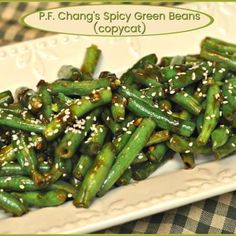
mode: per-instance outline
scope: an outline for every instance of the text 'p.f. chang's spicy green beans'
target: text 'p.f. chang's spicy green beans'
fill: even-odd
[[[214,155],[216,161],[236,153],[236,45],[215,38],[207,37],[202,41],[200,53],[194,55],[162,57],[159,63],[156,53],[150,53],[139,60],[119,77],[109,71],[103,71],[95,78],[102,51],[95,45],[91,45],[86,51],[81,65],[64,65],[58,70],[57,79],[52,82],[42,80],[37,83],[36,90],[25,87],[18,88],[15,97],[10,90],[0,92],[0,208],[15,216],[20,216],[28,212],[30,207],[38,208],[45,207],[56,207],[69,200],[73,200],[74,207],[89,207],[97,196],[101,197],[111,189],[148,178],[155,171],[178,153],[186,169],[192,168],[196,165],[195,158],[198,154],[209,155]]]

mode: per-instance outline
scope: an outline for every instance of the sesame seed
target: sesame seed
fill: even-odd
[[[20,190],[21,189],[24,189],[26,187],[23,185],[19,185]]]

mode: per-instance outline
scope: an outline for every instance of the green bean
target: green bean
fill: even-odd
[[[9,193],[5,192],[0,192],[0,208],[6,211],[7,212],[9,212],[16,216],[20,216],[26,213],[28,210],[21,201],[17,199],[17,198],[13,196]]]
[[[115,120],[114,120],[110,111],[108,108],[105,108],[102,113],[101,117],[104,124],[110,129],[113,134],[115,134],[120,131],[121,127],[120,123],[115,122]]]
[[[42,100],[38,93],[37,93],[31,89],[24,87],[20,87],[22,88],[17,89],[16,94],[16,96],[18,100],[23,106],[27,108],[31,111],[35,113],[37,113],[41,108],[43,104],[42,105]]]
[[[142,85],[146,87],[160,87],[161,85],[159,81],[158,82],[158,77],[156,73],[153,73],[153,68],[149,68],[145,69],[137,69],[133,70],[134,76],[134,82],[138,84]],[[161,75],[160,73],[159,78]]]
[[[28,140],[31,146],[33,147],[38,151],[42,151],[46,148],[47,144],[45,140],[42,136],[37,134],[31,133],[32,136],[28,137]]]
[[[211,84],[208,90],[207,97],[207,106],[204,115],[204,119],[201,131],[196,141],[202,144],[206,144],[208,141],[212,132],[215,128],[218,122],[220,114],[218,113],[220,113],[219,108],[220,110],[220,104],[219,100],[220,94],[220,89],[218,85],[214,84]]]
[[[72,171],[72,162],[71,158],[63,159],[64,158],[59,158],[55,152],[54,163],[55,161],[55,168],[59,170],[58,171],[62,173],[62,176],[67,178],[68,177],[71,175]],[[58,175],[60,175],[59,172]]]
[[[184,90],[188,95],[193,96],[193,95],[195,91],[195,86],[193,85],[188,85],[190,86],[186,86]]]
[[[172,57],[162,57],[158,65],[161,67],[166,67],[170,66],[171,60],[174,58]]]
[[[25,120],[13,115],[2,111],[1,113],[0,111],[0,125],[3,125],[14,129],[18,129],[30,132],[42,133],[45,128],[45,127],[40,121],[35,119],[31,119]]]
[[[0,177],[0,188],[3,189],[11,191],[17,191],[21,192],[28,191],[33,191],[42,189],[42,186],[38,186],[33,180],[28,177],[20,176],[11,176],[9,177]]]
[[[210,37],[206,37],[202,42],[202,47],[205,48],[212,50],[215,50],[221,52],[225,54],[232,54],[236,53],[236,45],[234,44],[229,43],[215,38]]]
[[[169,112],[172,110],[172,105],[170,101],[166,99],[163,99],[158,101],[158,106],[162,111]]]
[[[112,89],[117,89],[121,84],[121,80],[117,78],[115,74],[107,71],[102,71],[104,72],[101,72],[98,79],[101,80],[99,79],[103,80],[105,79],[109,81],[109,84]]]
[[[89,169],[92,165],[94,161],[94,158],[90,156],[86,155],[81,155],[79,158],[79,159],[73,170],[73,176],[80,181],[81,181],[85,178],[84,177]]]
[[[235,116],[236,106],[236,102],[235,98],[236,94],[236,77],[234,77],[230,79],[222,86],[222,91],[224,99],[222,103],[222,110],[224,118],[231,122],[234,120]]]
[[[29,112],[26,108],[22,107],[22,105],[18,103],[14,103],[7,105],[8,106],[0,105],[0,112],[2,112],[2,111],[9,114],[14,114],[12,115],[19,116],[19,118],[22,114],[23,113],[24,115],[28,115],[29,113]],[[24,118],[23,116],[22,118]]]
[[[211,133],[212,146],[213,150],[222,146],[227,142],[231,134],[231,132],[229,128],[225,126],[221,126],[217,128]]]
[[[191,121],[192,117],[192,113],[191,115],[188,111],[185,110],[180,111],[182,112],[173,112],[170,114],[174,117],[178,118],[182,120]]]
[[[131,168],[128,168],[123,174],[117,181],[116,184],[117,186],[121,186],[128,185],[130,182],[132,177],[132,173]]]
[[[200,104],[205,98],[209,87],[208,84],[210,82],[204,82],[204,84],[200,83],[196,89],[196,90],[193,95],[194,99],[196,99]]]
[[[172,58],[170,62],[170,66],[179,65],[184,64],[185,60],[185,57],[181,56],[176,56]]]
[[[201,59],[199,54],[195,54],[193,55],[186,55],[185,58],[185,64],[195,65],[195,64],[200,62],[203,60]]]
[[[149,54],[143,57],[137,62],[133,65],[131,69],[144,68],[145,64],[156,64],[158,59],[157,58],[156,54],[152,53],[154,54]]]
[[[95,70],[99,59],[101,54],[101,50],[95,45],[92,45],[86,49],[86,53],[81,68],[82,73],[89,74],[93,74]]]
[[[175,75],[176,77],[178,72],[176,68],[177,67],[171,66],[165,66],[167,67],[163,67],[161,70],[162,76],[162,82],[166,82],[174,78],[175,78]]]
[[[115,151],[117,155],[124,147],[130,138],[134,131],[136,127],[135,122],[134,120],[130,120],[122,129],[122,133],[114,137],[113,141],[112,142],[115,148]]]
[[[155,172],[160,165],[160,163],[155,163],[148,161],[144,163],[143,163],[140,165],[136,166],[133,168],[132,169],[132,178],[135,180],[143,180],[150,176],[153,172]]]
[[[53,96],[53,103],[51,104],[51,108],[53,112],[57,113],[59,112],[67,106],[71,104],[73,102],[73,98],[72,100],[71,98],[67,96],[62,93],[59,93]]]
[[[62,66],[61,66],[57,74],[57,76],[59,80],[62,79],[75,81],[76,80],[81,80],[82,76],[82,75],[79,69],[71,65],[64,65]]]
[[[123,74],[122,73],[121,79],[120,79],[123,86],[131,86],[133,84],[134,80],[135,79],[134,74],[130,68],[128,71]]]
[[[232,135],[224,145],[218,148],[217,147],[214,151],[214,154],[216,159],[219,160],[227,156],[236,151],[236,135]]]
[[[134,98],[138,100],[142,100],[140,101],[145,102],[149,104],[153,104],[153,103],[152,99],[149,98],[142,94],[143,93],[133,87],[129,86],[122,86],[120,87],[119,87],[117,91],[118,91],[119,94],[128,99],[129,98]]]
[[[18,193],[14,193],[12,194],[22,200],[24,204],[30,207],[39,207],[37,208],[46,207],[54,207],[60,205],[64,203],[67,197],[67,193],[65,191],[61,190],[53,190],[46,192],[42,193],[38,192],[30,192]]]
[[[214,70],[213,77],[212,75],[214,81],[221,81],[225,78],[228,73],[228,69],[226,65],[223,63],[217,63],[215,67],[215,72]]]
[[[164,156],[166,153],[168,149],[168,148],[165,143],[162,143],[158,144],[156,146],[152,146],[148,147],[147,158],[148,156],[149,161],[154,162],[160,162],[160,161]]]
[[[168,81],[169,83],[169,87],[170,93],[175,93],[176,89],[180,89],[185,87],[198,81],[203,79],[207,76],[211,74],[212,70],[212,69],[207,63],[203,63],[203,64],[195,66],[194,66],[190,69],[187,71],[183,73],[179,73],[172,79]]]
[[[108,174],[115,158],[113,149],[114,149],[113,145],[110,143],[106,143],[100,153],[97,156],[93,164],[87,173],[77,194],[73,202],[76,207],[89,207],[89,206],[100,189]]]
[[[236,107],[229,103],[228,100],[224,100],[222,106],[222,111],[223,117],[227,120],[231,122],[235,122],[234,121],[236,117],[235,118]]]
[[[161,98],[165,98],[166,96],[164,90],[162,86],[156,86],[147,88],[141,90],[144,96],[152,100],[152,99],[159,100]]]
[[[200,113],[198,117],[197,116],[196,121],[197,131],[199,135],[201,131],[203,126],[204,117],[204,113]]]
[[[164,157],[157,162],[153,163],[154,162],[147,161],[144,163],[139,164],[134,166],[132,166],[132,178],[135,180],[143,180],[150,176],[153,173],[160,167],[170,159],[172,158],[174,154],[173,153],[171,150],[168,150]]]
[[[193,97],[188,94],[188,93],[182,91],[180,92],[175,94],[170,97],[170,100],[176,103],[182,107],[184,109],[188,111],[192,114],[194,115],[198,115],[201,111],[202,108],[198,101]]]
[[[195,128],[195,124],[194,123],[190,121],[186,121],[175,118],[172,116],[163,112],[159,109],[150,105],[134,99],[129,98],[128,103],[128,108],[129,110],[137,115],[144,117],[149,117],[153,118],[156,123],[157,126],[164,129],[177,133],[184,136],[190,136],[193,132]]]
[[[64,80],[56,81],[52,83],[47,86],[49,91],[53,94],[63,93],[64,95],[71,96],[75,96],[73,95],[80,96],[85,96],[90,94],[95,90],[102,88],[106,88],[111,85],[110,84],[109,80],[105,79],[98,79],[100,80],[84,81],[72,81]]]
[[[5,164],[15,160],[16,158],[16,153],[12,144],[10,144],[0,149],[0,166],[4,166]]]
[[[195,163],[194,154],[192,153],[180,153],[180,155],[186,169],[191,169],[195,167]]]
[[[147,161],[148,159],[145,153],[141,152],[142,153],[139,153],[132,163],[131,165],[134,165],[142,163]]]
[[[125,101],[127,100],[118,94],[114,94],[112,98],[112,102],[111,111],[113,118],[115,122],[120,122],[124,120],[125,114]]]
[[[76,192],[76,188],[71,184],[67,182],[60,180],[59,180],[48,187],[48,190],[60,190],[66,192],[68,197],[70,197],[75,196]]]
[[[43,117],[46,121],[51,117],[53,113],[51,103],[52,105],[52,99],[51,95],[47,89],[47,85],[45,81],[42,80],[37,84],[39,96],[41,97],[42,103],[42,113]]]
[[[46,127],[43,132],[46,139],[50,141],[51,141],[58,137],[65,129],[68,123],[72,121],[76,118],[80,118],[81,117],[85,114],[93,110],[98,107],[106,104],[110,102],[112,97],[111,90],[110,88],[106,89],[103,89],[96,92],[89,97],[85,97],[77,100],[75,101],[64,110],[61,112],[55,117],[52,120]]]
[[[14,100],[14,99],[12,94],[10,90],[7,90],[0,93],[0,105],[7,106],[15,101]]]
[[[108,128],[106,126],[99,124],[95,124],[91,126],[91,133],[89,137],[80,147],[80,152],[87,155],[91,155],[92,156],[97,154],[101,149],[105,140],[106,136],[108,132]]]
[[[205,145],[206,146],[199,145],[199,143],[193,138],[184,138],[175,134],[174,133],[169,141],[167,141],[167,146],[174,151],[178,153],[185,153],[204,154],[211,154],[212,152],[211,148],[209,146]]]
[[[232,56],[221,53],[218,51],[211,50],[204,48],[202,48],[201,53],[201,57],[208,60],[217,62],[222,63],[224,63],[230,70],[235,71],[236,71],[236,59],[233,57]]]
[[[103,185],[100,190],[99,195],[100,196],[104,195],[115,183],[121,176],[125,171],[128,168],[145,145],[146,143],[149,139],[156,125],[154,121],[152,119],[148,118],[144,118],[138,127],[132,135],[127,143],[120,153],[118,155],[115,162],[110,171],[107,178],[103,184]]]
[[[6,176],[25,176],[29,175],[27,173],[19,164],[15,163],[8,163],[10,164],[6,164],[0,168],[0,175],[1,177]],[[50,164],[40,163],[38,167],[38,168],[41,173],[45,173],[49,171],[51,168]]]
[[[76,152],[78,148],[81,143],[85,138],[91,127],[94,123],[96,119],[96,115],[97,117],[100,113],[100,110],[96,109],[87,116],[85,118],[78,120],[71,126],[66,129],[65,134],[59,143],[55,150],[56,151],[56,155],[60,158],[71,158]]]
[[[166,141],[170,139],[170,134],[168,130],[160,130],[162,131],[158,131],[153,133],[148,141],[145,146],[147,147],[152,145],[160,143]]]
[[[71,177],[69,180],[69,183],[77,190],[80,188],[82,183],[81,181],[72,176]],[[73,197],[75,196],[77,192],[78,191],[76,191],[75,195]]]
[[[39,185],[43,184],[45,180],[43,176],[38,172],[38,163],[35,152],[31,145],[27,142],[26,138],[24,135],[20,134],[18,138],[18,140],[14,140],[12,143],[14,148],[17,150],[16,153],[16,157],[18,162],[24,171],[30,176],[31,176],[35,183]]]

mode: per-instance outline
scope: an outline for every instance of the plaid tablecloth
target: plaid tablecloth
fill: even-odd
[[[98,232],[101,233],[160,233],[164,234],[171,233],[236,233],[236,192],[232,192],[226,194],[185,206],[165,212],[117,226]],[[16,3],[13,2],[9,3],[0,3],[0,45],[3,45],[31,39],[52,34],[39,31],[33,29],[25,28],[18,23],[18,20],[21,15],[37,10],[69,5],[73,3],[59,3],[55,2],[47,3],[39,3],[35,2],[27,3]]]

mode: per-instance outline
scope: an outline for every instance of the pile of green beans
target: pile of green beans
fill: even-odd
[[[109,71],[101,72],[97,79],[94,79],[101,52],[96,45],[91,45],[87,50],[82,64],[80,68],[70,65],[63,65],[58,72],[58,78],[53,82],[40,81],[35,91],[26,87],[19,88],[16,93],[15,99],[10,91],[0,92],[0,208],[15,216],[19,216],[27,212],[30,207],[52,207],[60,205],[69,200],[73,199],[73,204],[77,207],[89,207],[96,197],[100,197],[107,193],[110,189],[128,184],[133,181],[142,180],[148,177],[178,152],[186,168],[193,168],[198,154],[214,155],[215,159],[219,160],[236,152],[236,45],[208,37],[202,41],[200,54],[183,56],[163,57],[159,63],[156,54],[149,54],[142,58],[130,68],[119,78]]]

